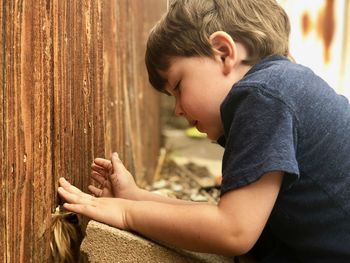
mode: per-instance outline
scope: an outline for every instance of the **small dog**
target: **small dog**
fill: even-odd
[[[52,216],[52,220],[51,227],[52,235],[50,244],[51,250],[51,262],[64,263],[71,263],[82,262],[80,256],[80,246],[84,235],[80,224],[78,215],[70,212],[61,211],[60,207],[57,207],[55,212]]]

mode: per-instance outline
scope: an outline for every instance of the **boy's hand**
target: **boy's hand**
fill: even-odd
[[[130,173],[124,166],[119,158],[117,153],[113,153],[111,161],[106,159],[100,158],[96,158],[92,166],[92,172],[91,177],[97,182],[101,185],[101,189],[90,184],[88,188],[96,197],[115,197],[128,199],[132,199],[139,189],[137,186],[133,177]]]
[[[84,215],[94,220],[122,229],[127,230],[128,228],[126,220],[126,208],[129,200],[125,200],[117,198],[97,198],[83,192],[71,184],[63,178],[59,178],[59,183],[61,187],[58,188],[58,192],[62,198],[63,198],[68,202],[63,205],[65,209],[69,211]]]

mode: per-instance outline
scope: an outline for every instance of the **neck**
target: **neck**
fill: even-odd
[[[234,71],[233,81],[235,81],[232,83],[235,83],[242,79],[246,74],[252,67],[251,65],[247,65],[242,62],[248,57],[246,56],[248,56],[246,48],[241,43],[237,42],[236,43],[238,53],[237,51],[237,53],[239,56],[240,63],[238,63]]]

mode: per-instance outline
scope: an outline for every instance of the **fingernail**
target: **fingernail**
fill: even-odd
[[[68,183],[67,182],[64,178],[61,178],[59,182],[59,183],[61,186]]]

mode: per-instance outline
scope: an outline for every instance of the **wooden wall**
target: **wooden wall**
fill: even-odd
[[[90,0],[20,0],[1,0],[0,5],[0,143],[0,262],[47,262],[50,253],[49,249],[51,213],[58,203],[56,192],[58,177],[63,176],[85,190],[89,182],[90,165],[94,157],[101,156],[110,157],[111,151],[118,151],[128,167],[140,181],[151,176],[157,159],[159,143],[158,96],[149,88],[143,61],[144,44],[150,27],[165,11],[166,2],[158,0],[120,0],[116,1]]]
[[[105,1],[103,29],[105,33],[104,46],[104,85],[106,89],[106,131],[105,135],[106,155],[110,155],[112,151],[118,150],[121,158],[135,176],[139,183],[143,183],[144,179],[150,181],[153,173],[149,167],[154,167],[159,151],[160,124],[159,119],[159,101],[158,94],[148,86],[148,77],[145,73],[144,56],[147,37],[151,28],[166,10],[167,0],[124,0],[122,1]]]

